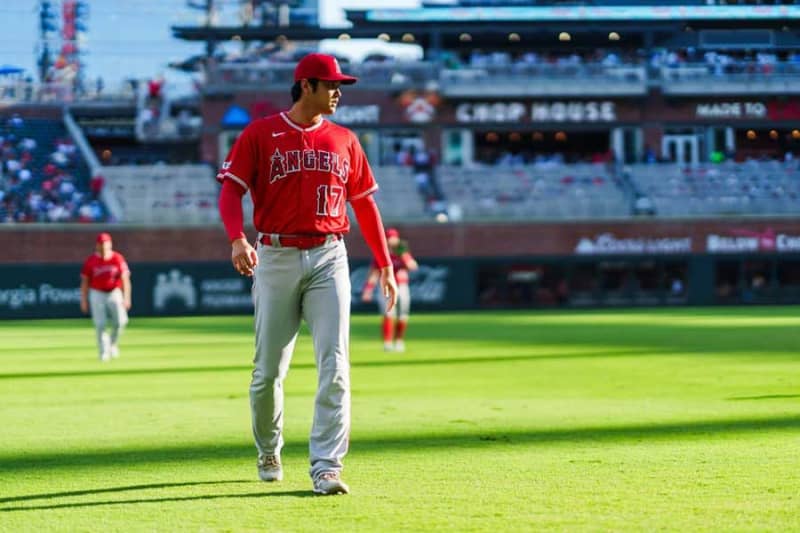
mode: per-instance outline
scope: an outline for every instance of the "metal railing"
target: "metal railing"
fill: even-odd
[[[638,95],[646,93],[649,87],[662,87],[666,93],[731,93],[737,92],[800,93],[800,62],[763,63],[744,61],[733,61],[728,64],[689,63],[651,68],[639,63],[604,65],[600,63],[564,64],[528,63],[451,67],[438,62],[370,62],[348,65],[346,70],[359,78],[359,86],[380,89],[428,88],[435,86],[446,96],[480,96],[616,95]],[[234,86],[260,88],[272,86],[289,87],[293,82],[294,64],[262,62],[217,64],[208,70],[208,90],[229,90]]]
[[[255,62],[253,63],[224,63],[210,67],[207,72],[207,90],[224,89],[233,85],[244,87],[262,88],[268,86],[289,88],[293,84],[294,64]],[[414,87],[422,87],[438,78],[438,71],[434,63],[422,62],[394,62],[390,63],[364,63],[351,65],[346,68],[347,73],[359,78],[359,86],[394,88],[400,89]]]
[[[610,94],[629,95],[647,93],[647,73],[644,66],[633,64],[608,66],[600,64],[572,64],[568,65],[548,64],[510,64],[452,69],[442,69],[439,76],[439,83],[443,94],[450,96],[468,96],[472,95],[493,96],[518,96]],[[576,79],[586,83],[573,84]]]
[[[99,93],[95,92],[78,91],[72,83],[60,82],[48,82],[42,83],[25,80],[10,80],[0,79],[0,104],[8,105],[22,103],[68,103],[88,101],[133,101],[134,95],[132,91],[123,87],[117,91],[111,91]]]
[[[510,95],[571,94],[641,94],[647,91],[647,72],[643,66],[634,64],[609,66],[597,64],[573,65],[524,64],[494,65],[482,67],[447,68],[435,62],[369,62],[349,65],[346,70],[351,74],[359,78],[359,87],[366,87],[387,89],[428,88],[435,84],[445,95],[495,94]],[[207,91],[230,90],[231,86],[261,88],[272,86],[289,87],[293,82],[294,64],[254,62],[250,63],[225,63],[209,67]],[[590,82],[576,86],[565,85],[564,81],[572,81],[577,78]]]
[[[660,67],[656,72],[661,87],[666,94],[758,94],[766,93],[773,94],[783,94],[800,93],[800,63],[791,62],[765,63],[735,61],[728,64],[695,63]]]

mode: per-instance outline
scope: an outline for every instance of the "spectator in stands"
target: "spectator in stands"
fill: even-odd
[[[91,177],[90,184],[90,190],[93,200],[98,200],[105,184],[105,179],[101,174],[97,174]]]
[[[179,113],[177,117],[177,130],[179,135],[185,137],[191,136],[193,132],[191,114],[188,109],[182,109]]]
[[[435,215],[444,211],[446,207],[444,203],[444,197],[439,186],[435,171],[435,167],[436,157],[433,151],[423,148],[419,149],[412,144],[409,148],[408,157],[411,163],[418,191],[423,201],[425,211]]]
[[[24,120],[18,113],[14,113],[8,120],[8,124],[10,128],[15,129],[21,129],[24,125]]]
[[[644,153],[643,162],[649,164],[653,164],[658,162],[657,156],[655,152],[649,144],[646,144],[644,148]]]
[[[407,150],[403,146],[401,142],[395,142],[394,147],[393,164],[400,166],[406,166],[410,165],[410,156]]]
[[[161,99],[165,79],[164,81],[163,75],[148,81],[148,98],[152,101],[157,101]]]
[[[409,160],[410,160],[417,189],[426,210],[432,195],[430,180],[430,175],[432,171],[432,164],[426,150],[418,150],[416,146],[411,145],[408,152]]]
[[[34,137],[20,135],[21,139],[18,143],[16,134],[8,132],[12,130],[24,133],[27,125],[21,117],[0,118],[0,194],[0,222],[35,222],[102,221],[106,216],[101,204],[90,197],[89,190],[81,189],[80,185],[88,187],[89,183],[81,184],[76,175],[78,167],[78,153],[70,138],[56,139],[52,146],[39,146]]]

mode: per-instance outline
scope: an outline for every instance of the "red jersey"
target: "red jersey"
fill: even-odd
[[[390,260],[394,270],[395,280],[397,284],[409,284],[409,271],[406,262],[408,260],[413,259],[408,251],[401,254],[397,254],[390,251]],[[371,266],[372,268],[376,269],[380,268],[376,260],[373,260]]]
[[[250,192],[254,206],[254,226],[260,233],[294,234],[316,234],[347,233],[350,227],[345,201],[355,200],[373,193],[378,187],[360,143],[352,131],[324,119],[310,127],[302,127],[294,122],[283,112],[254,121],[246,127],[233,146],[217,177],[221,183],[224,179],[232,180]]]
[[[96,253],[88,257],[85,262],[81,271],[81,276],[88,278],[90,288],[101,291],[109,292],[117,288],[122,288],[122,276],[130,272],[127,264],[123,256],[117,252],[112,252],[110,259],[105,259]]]

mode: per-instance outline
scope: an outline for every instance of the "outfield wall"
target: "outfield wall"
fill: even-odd
[[[412,295],[415,309],[570,308],[605,306],[635,306],[800,303],[800,223],[788,220],[596,223],[458,226],[444,225],[400,227],[422,267],[412,278]],[[147,229],[103,227],[112,231],[116,248],[126,255],[133,271],[133,315],[210,314],[249,313],[252,309],[249,280],[239,277],[229,264],[227,239],[219,228],[181,228]],[[92,250],[98,226],[52,227],[0,227],[0,318],[55,317],[78,316],[80,264]],[[356,229],[347,239],[351,254],[354,309],[358,311],[375,307],[358,302],[369,254]]]
[[[532,308],[565,308],[800,303],[800,255],[789,258],[773,255],[755,258],[747,255],[731,256],[720,262],[708,255],[667,256],[659,258],[627,255],[578,259],[572,257],[446,258],[420,258],[420,269],[411,276],[412,306],[417,310]],[[145,263],[132,262],[133,316],[248,314],[252,312],[250,280],[236,274],[227,262],[191,262]],[[79,317],[79,264],[30,264],[26,265],[0,265],[0,318],[36,318]],[[368,261],[354,259],[350,268],[354,311],[375,311],[375,305],[360,303],[360,294],[368,269]],[[793,268],[793,277],[786,278],[786,264]],[[757,274],[765,279],[757,284],[752,280]]]
[[[640,219],[594,222],[550,222],[462,224],[435,224],[398,226],[403,238],[408,240],[415,255],[422,257],[463,258],[528,257],[585,257],[631,255],[648,255],[657,256],[695,254],[727,255],[739,253],[757,254],[773,253],[784,255],[800,253],[800,221],[796,218],[741,218],[721,220],[672,220]],[[229,249],[223,227],[129,227],[109,225],[74,225],[55,228],[51,225],[0,225],[0,264],[42,263],[53,264],[79,264],[93,250],[95,234],[100,231],[111,231],[116,247],[132,262],[228,261]],[[346,239],[351,258],[368,259],[369,252],[356,226]],[[253,239],[256,233],[251,229],[247,232]]]
[[[252,313],[251,280],[238,275],[227,262],[181,262],[177,263],[131,263],[132,279],[132,315],[143,316],[236,314]],[[0,318],[43,318],[80,317],[79,264],[0,265]],[[472,289],[474,275],[470,262],[448,259],[422,262],[412,284],[412,296],[416,309],[467,309],[475,306],[475,295]],[[369,263],[363,260],[353,262],[351,272],[355,310],[373,310],[376,304],[364,304],[360,302],[361,289],[366,279]]]

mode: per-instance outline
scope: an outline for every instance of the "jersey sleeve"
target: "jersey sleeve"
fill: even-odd
[[[125,259],[121,254],[117,254],[117,260],[118,266],[122,275],[130,274],[130,270],[128,265]]]
[[[256,136],[253,123],[245,128],[235,142],[222,166],[216,176],[217,180],[221,183],[226,179],[230,179],[238,184],[246,191],[250,189],[254,181],[256,175],[257,161],[257,147]]]
[[[353,134],[351,146],[351,160],[350,173],[347,183],[347,197],[348,201],[357,200],[365,197],[373,193],[378,190],[378,185],[376,181],[360,143]]]

